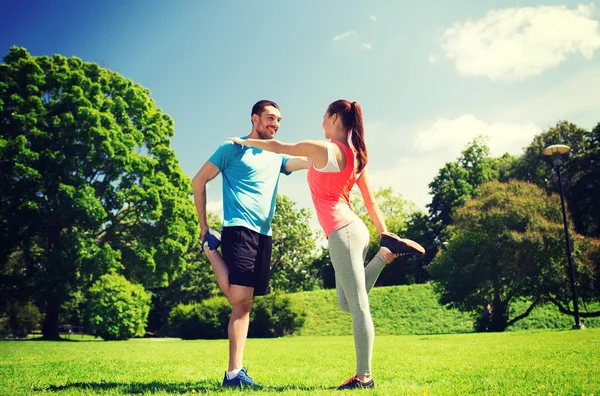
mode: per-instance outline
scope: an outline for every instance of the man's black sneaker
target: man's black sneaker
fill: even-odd
[[[337,387],[337,390],[355,389],[370,388],[374,388],[374,383],[373,379],[370,380],[366,382],[361,381],[358,377],[357,378],[356,376],[349,379],[341,385]]]

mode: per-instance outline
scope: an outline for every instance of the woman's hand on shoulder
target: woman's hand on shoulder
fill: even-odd
[[[247,141],[238,137],[229,137],[228,140],[240,145],[244,146],[245,144],[243,143]]]

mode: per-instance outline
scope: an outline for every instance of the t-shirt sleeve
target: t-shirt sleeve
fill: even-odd
[[[292,173],[287,171],[286,170],[286,164],[290,157],[287,155],[281,155],[282,159],[282,165],[281,163],[280,173],[282,173],[286,175],[290,175]]]
[[[223,172],[234,158],[238,150],[235,143],[231,141],[228,141],[221,144],[208,160],[217,167],[219,171]]]

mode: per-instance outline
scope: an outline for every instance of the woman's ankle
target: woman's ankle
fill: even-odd
[[[362,382],[367,382],[371,380],[372,378],[372,376],[370,375],[361,375],[357,374],[356,377],[357,378]]]
[[[393,254],[389,249],[382,247],[379,252],[381,254],[388,264],[392,262],[397,256],[398,255]]]

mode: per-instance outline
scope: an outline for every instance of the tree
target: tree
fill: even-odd
[[[113,72],[76,58],[32,56],[23,48],[12,47],[0,67],[0,252],[0,267],[3,271],[12,256],[19,255],[25,279],[33,280],[38,305],[45,314],[42,330],[45,339],[58,339],[58,322],[61,306],[73,291],[91,284],[112,268],[145,287],[168,284],[185,266],[184,254],[197,238],[198,228],[194,208],[189,196],[191,192],[189,179],[183,174],[170,144],[174,132],[172,119],[157,108],[148,90]]]
[[[424,242],[422,235],[414,239],[415,235],[409,236],[409,227],[413,219],[417,217],[420,212],[416,208],[415,204],[407,200],[399,193],[394,193],[391,187],[381,188],[375,192],[375,198],[383,216],[388,230],[404,238],[409,238],[419,242]],[[402,285],[416,282],[421,279],[424,271],[422,267],[422,258],[414,256],[399,257],[384,268],[379,277],[376,284],[380,286]],[[379,234],[368,213],[361,198],[355,197],[352,203],[359,216],[365,223],[369,229],[370,239],[369,248],[367,254],[367,262],[381,249]]]
[[[305,290],[313,290],[317,284],[317,272],[312,266],[316,249],[315,237],[310,227],[311,212],[307,208],[295,209],[296,203],[286,196],[277,194],[276,210],[272,222],[272,230],[273,248],[271,262],[271,280],[270,284],[273,289],[292,293]]]
[[[395,233],[402,234],[406,233],[407,224],[410,214],[416,210],[414,203],[408,201],[399,193],[395,193],[391,187],[377,189],[379,190],[375,191],[375,199],[387,226],[388,230]],[[364,204],[362,197],[355,189],[351,202],[354,210],[367,226],[369,230],[371,243],[375,244],[379,248],[379,235]]]
[[[554,144],[566,144],[572,149],[565,157],[561,167],[564,172],[563,180],[565,196],[577,231],[582,234],[600,237],[600,205],[597,198],[600,194],[600,123],[593,131],[588,131],[566,121],[561,121],[555,126],[536,136],[518,160],[510,177],[532,182],[550,192],[559,192],[557,177],[551,163],[542,154],[543,149]]]
[[[432,202],[428,205],[430,220],[433,224],[437,224],[439,234],[441,234],[444,228],[451,223],[451,216],[454,209],[461,206],[473,196],[478,186],[484,182],[494,180],[507,181],[515,159],[507,154],[499,158],[491,158],[489,149],[486,143],[487,138],[479,136],[469,143],[455,162],[446,163],[429,185]]]
[[[554,301],[568,308],[571,297],[567,272],[563,225],[559,198],[555,195],[548,196],[545,191],[529,183],[515,181],[507,183],[489,182],[479,186],[476,196],[454,212],[452,225],[447,228],[448,244],[428,267],[440,302],[474,314],[480,326],[479,330],[502,331],[508,326],[525,317],[542,301]],[[594,258],[600,246],[599,241],[584,238],[572,231],[578,287],[583,299],[600,299],[597,287],[597,270]],[[526,311],[518,314],[511,311],[511,304],[519,299],[527,299],[532,303]],[[582,313],[582,316],[593,316],[597,313]]]
[[[144,336],[148,314],[150,309],[151,296],[140,284],[133,284],[122,276],[112,271],[100,277],[89,289],[90,299],[88,303],[90,328],[105,340],[124,340],[134,336]]]
[[[573,164],[577,174],[572,187],[568,192],[570,198],[569,205],[575,224],[576,229],[582,234],[596,237],[600,237],[600,200],[597,198],[600,197],[600,122],[590,133],[586,133],[588,146],[584,154],[574,159]]]
[[[150,289],[153,295],[152,300],[152,308],[149,315],[148,331],[155,334],[166,334],[166,327],[170,313],[174,308],[181,304],[189,304],[202,301],[220,294],[220,290],[217,284],[210,264],[201,246],[201,240],[197,239],[196,243],[184,256],[186,267],[185,271],[177,276],[168,286]],[[219,231],[222,224],[221,218],[213,213],[207,211],[207,220],[209,227]]]
[[[396,277],[390,277],[386,276],[381,283],[382,285],[393,284],[401,284],[424,283],[429,280],[429,274],[426,268],[436,255],[438,251],[437,237],[436,232],[437,228],[430,220],[427,214],[420,211],[415,211],[410,217],[408,221],[405,237],[415,241],[425,248],[425,255],[411,255],[407,257],[399,257],[400,265],[388,266],[384,271],[394,271]],[[395,283],[387,283],[388,278],[395,279]]]
[[[319,280],[319,286],[326,289],[331,289],[336,287],[335,272],[331,260],[328,248],[323,246],[315,259],[313,260],[312,267],[316,271],[317,277]]]

